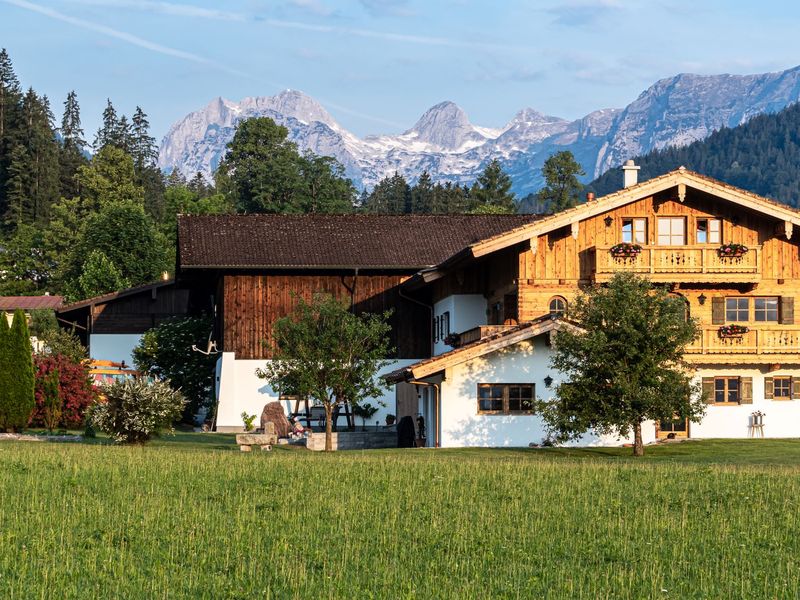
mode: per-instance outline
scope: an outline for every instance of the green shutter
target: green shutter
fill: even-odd
[[[780,300],[780,322],[783,324],[794,324],[794,297],[782,296]]]
[[[703,377],[702,380],[702,391],[704,398],[705,402],[709,404],[714,404],[714,377]]]
[[[792,377],[791,380],[791,386],[792,400],[796,400],[800,399],[800,378]]]
[[[752,377],[740,377],[740,404],[753,404],[752,385]]]
[[[764,382],[764,393],[765,399],[774,399],[774,381],[772,377],[765,377]]]
[[[713,297],[712,300],[712,324],[717,324],[721,325],[725,323],[725,297]]]

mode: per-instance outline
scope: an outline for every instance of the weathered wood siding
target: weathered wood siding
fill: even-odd
[[[223,324],[223,347],[226,352],[235,352],[238,359],[257,359],[270,357],[269,347],[272,343],[272,332],[275,321],[292,313],[299,297],[309,302],[315,293],[326,293],[352,303],[357,313],[379,313],[392,309],[392,342],[398,358],[419,358],[430,356],[429,312],[420,306],[400,298],[398,285],[408,277],[404,275],[305,275],[288,274],[284,275],[268,274],[262,275],[232,274],[223,276],[221,316]]]
[[[169,286],[145,291],[129,296],[115,299],[106,303],[99,303],[91,307],[92,313],[92,333],[101,334],[135,334],[142,333],[164,321],[170,318],[186,315],[189,311],[189,290],[179,289],[174,286]]]

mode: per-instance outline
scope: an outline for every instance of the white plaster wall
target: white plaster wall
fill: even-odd
[[[250,415],[257,415],[256,424],[266,403],[278,400],[278,394],[263,380],[258,378],[255,373],[257,368],[263,368],[267,361],[263,360],[237,360],[234,353],[222,353],[217,363],[217,398],[219,402],[217,417],[217,431],[242,431],[243,427],[242,412],[246,412]],[[387,414],[396,414],[395,389],[391,386],[385,390],[382,397],[364,401],[380,408],[366,425],[374,425],[376,420],[383,424]],[[418,361],[419,359],[394,360],[378,372],[378,376]],[[293,402],[287,401],[283,405],[287,415],[294,410]],[[361,426],[361,419],[356,417],[356,427]],[[340,417],[339,426],[343,425],[345,419]],[[386,406],[379,406],[378,402],[383,402]]]
[[[720,376],[731,376],[752,377],[753,385],[753,404],[733,406],[714,406],[709,404],[702,422],[698,424],[690,423],[690,438],[744,438],[750,435],[749,426],[751,412],[762,411],[766,415],[763,420],[765,437],[800,437],[800,400],[769,400],[764,398],[764,377],[787,376],[800,377],[800,369],[783,369],[767,373],[760,369],[745,369],[733,367],[720,367],[698,370],[696,378]]]
[[[487,323],[487,302],[483,295],[477,294],[460,294],[449,296],[435,303],[433,311],[435,318],[449,311],[450,315],[450,332],[455,333],[460,333]],[[434,343],[434,355],[438,355],[453,349],[441,340]]]
[[[117,362],[124,362],[128,365],[133,365],[133,358],[132,354],[133,350],[139,343],[142,337],[142,334],[91,334],[89,339],[90,351],[90,358],[97,360],[105,360]]]
[[[441,386],[441,447],[481,446],[486,447],[526,447],[531,443],[540,444],[546,436],[543,420],[537,415],[485,415],[477,413],[477,384],[482,383],[534,383],[537,398],[546,400],[553,397],[554,391],[560,380],[560,374],[550,367],[551,349],[546,345],[544,335],[534,339],[451,368]],[[572,445],[597,446],[619,445],[630,440],[611,436],[601,436],[589,433]],[[646,423],[643,428],[644,443],[655,440],[655,426],[651,423]],[[554,380],[550,389],[545,386],[544,378],[549,375]]]

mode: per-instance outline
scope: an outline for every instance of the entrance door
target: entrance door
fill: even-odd
[[[689,438],[689,426],[688,419],[673,419],[671,420],[663,420],[659,422],[656,422],[656,435],[657,439],[664,439],[685,438]]]

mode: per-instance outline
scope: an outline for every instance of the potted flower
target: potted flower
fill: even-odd
[[[635,259],[642,251],[642,246],[638,244],[623,242],[610,247],[609,252],[613,258],[624,259]]]
[[[718,249],[718,255],[723,258],[740,258],[749,251],[748,247],[742,244],[734,243],[722,244]]]
[[[459,345],[460,339],[460,335],[455,333],[449,333],[442,341],[447,345],[455,348]]]
[[[741,337],[749,331],[749,328],[746,326],[735,324],[731,324],[729,325],[724,325],[719,328],[718,332],[719,338],[726,338]]]

